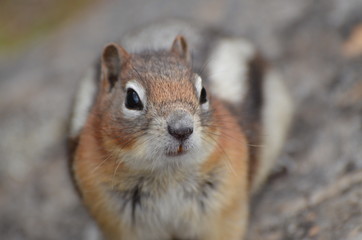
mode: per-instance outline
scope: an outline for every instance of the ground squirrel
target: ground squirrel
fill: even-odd
[[[107,240],[242,240],[247,229],[250,196],[264,181],[284,141],[291,117],[292,107],[289,96],[279,76],[266,62],[251,44],[243,39],[226,35],[212,29],[195,27],[183,22],[171,22],[152,25],[126,35],[119,44],[111,44],[105,47],[98,67],[89,71],[82,82],[75,102],[70,131],[71,149],[71,168],[75,182],[84,203],[101,228]]]

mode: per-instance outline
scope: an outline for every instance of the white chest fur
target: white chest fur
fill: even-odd
[[[184,176],[177,178],[150,177],[142,177],[131,179],[132,187],[124,191],[112,191],[112,195],[115,201],[115,205],[118,205],[121,220],[127,229],[134,229],[135,239],[156,239],[160,240],[175,237],[179,239],[194,239],[201,235],[203,231],[207,231],[206,227],[210,218],[209,216],[220,208],[220,204],[217,197],[220,184],[217,180],[214,175],[203,177],[189,174],[188,177]]]

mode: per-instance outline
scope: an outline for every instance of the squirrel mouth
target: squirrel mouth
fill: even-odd
[[[178,151],[171,151],[167,152],[167,155],[170,156],[179,156],[185,154],[186,152],[183,146],[181,145],[183,144],[180,144],[177,150]]]

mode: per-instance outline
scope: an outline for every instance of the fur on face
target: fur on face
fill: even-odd
[[[166,50],[131,54],[118,45],[112,44],[106,47],[103,54],[102,63],[101,86],[95,109],[99,126],[97,135],[105,149],[110,149],[114,154],[118,155],[127,166],[136,169],[143,169],[152,170],[167,166],[176,166],[197,164],[208,156],[208,149],[212,149],[213,139],[210,134],[215,130],[212,123],[213,115],[209,108],[210,100],[206,96],[206,91],[203,87],[201,78],[192,71],[187,44],[183,36],[178,36],[174,41],[170,50]],[[175,126],[186,125],[192,134],[181,140],[170,134],[170,125],[175,115],[179,116]],[[128,101],[135,105],[130,107]],[[202,102],[199,98],[205,98]]]

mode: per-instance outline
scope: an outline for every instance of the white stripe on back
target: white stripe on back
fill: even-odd
[[[92,105],[96,92],[97,86],[94,80],[96,72],[95,68],[89,68],[82,79],[78,88],[78,91],[75,99],[72,118],[71,121],[70,132],[69,136],[73,138],[78,136],[81,130],[84,126],[90,109]]]
[[[208,70],[210,74],[210,84],[211,90],[214,95],[227,102],[234,103],[240,103],[246,95],[248,86],[247,82],[248,78],[248,63],[255,53],[254,47],[247,41],[237,38],[228,38],[220,41],[216,46],[210,57],[210,61],[208,65]]]

